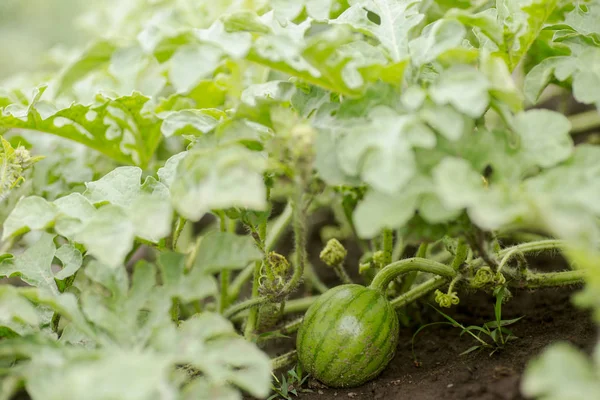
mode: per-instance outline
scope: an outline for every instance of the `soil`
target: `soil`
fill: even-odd
[[[597,340],[597,331],[589,312],[576,308],[570,300],[580,287],[569,287],[513,291],[513,298],[502,307],[502,320],[524,317],[509,327],[518,338],[499,351],[490,356],[490,351],[486,349],[465,355],[459,355],[477,343],[469,335],[460,336],[460,329],[444,325],[434,325],[421,331],[415,341],[415,351],[418,361],[418,367],[412,355],[411,343],[413,335],[419,326],[401,329],[399,345],[394,359],[378,378],[360,387],[348,389],[332,389],[324,387],[316,381],[309,382],[310,392],[300,392],[299,400],[379,399],[400,400],[412,399],[417,400],[515,400],[524,399],[519,391],[521,376],[527,363],[552,343],[559,341],[567,341],[590,354]],[[461,295],[461,303],[445,312],[465,326],[482,324],[494,320],[494,298],[488,294],[479,292],[471,295]],[[540,271],[563,270],[569,268],[563,259],[555,255],[529,259],[529,265]],[[317,251],[310,251],[309,257],[321,277],[330,286],[337,284],[332,273],[319,263]],[[441,316],[422,304],[418,310],[423,323],[443,320]],[[278,355],[290,350],[294,342],[288,339],[278,343],[271,350]],[[320,248],[315,230],[310,233],[311,249],[315,250]],[[358,259],[358,251],[350,244],[348,261]]]
[[[563,288],[514,293],[514,299],[503,307],[503,318],[525,317],[511,327],[519,339],[508,344],[505,349],[490,356],[487,350],[462,356],[458,355],[475,344],[473,339],[466,335],[459,337],[460,331],[448,326],[438,325],[422,330],[415,342],[415,350],[420,366],[415,365],[412,355],[411,342],[414,330],[404,329],[401,333],[400,343],[395,358],[377,379],[361,387],[345,389],[314,388],[312,393],[302,393],[298,399],[305,400],[374,399],[463,400],[467,399],[490,400],[511,400],[522,399],[519,389],[521,375],[527,362],[542,351],[548,345],[557,341],[568,341],[590,353],[596,340],[596,331],[589,314],[573,307],[569,301],[574,288]],[[451,316],[463,324],[480,324],[493,319],[493,301],[479,294],[461,299],[463,304],[450,311]]]

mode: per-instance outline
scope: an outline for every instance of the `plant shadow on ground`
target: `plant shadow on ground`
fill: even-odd
[[[316,386],[309,392],[299,393],[299,400],[379,399],[458,400],[472,399],[483,400],[516,400],[523,399],[519,391],[520,377],[528,361],[542,352],[547,345],[557,341],[568,341],[591,354],[596,339],[596,330],[589,312],[583,311],[572,304],[571,299],[579,287],[565,287],[535,290],[514,290],[512,299],[502,307],[502,319],[523,318],[510,327],[518,339],[507,344],[504,350],[496,352],[491,356],[488,348],[460,356],[477,342],[467,334],[460,335],[461,330],[447,325],[435,325],[422,330],[415,340],[414,350],[420,365],[415,365],[411,345],[413,335],[418,327],[401,329],[399,344],[395,358],[378,378],[360,387],[345,389],[335,389]],[[481,292],[461,296],[460,305],[443,310],[463,325],[481,325],[494,319],[494,309],[495,297]],[[561,270],[568,268],[560,257],[544,256],[529,261],[533,268],[544,271]],[[429,306],[421,305],[423,323],[446,320]],[[293,340],[276,340],[271,350],[280,354],[290,349]],[[338,284],[329,280],[329,273],[324,278],[330,286]]]

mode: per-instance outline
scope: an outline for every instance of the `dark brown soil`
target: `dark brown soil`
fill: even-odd
[[[416,338],[415,351],[421,366],[415,366],[411,350],[412,330],[403,330],[396,356],[379,378],[361,387],[345,390],[321,388],[300,395],[301,400],[323,400],[351,398],[358,399],[375,399],[462,400],[467,399],[490,400],[505,400],[522,399],[519,393],[520,376],[527,362],[551,343],[562,340],[568,341],[590,352],[596,339],[595,328],[587,313],[574,308],[569,301],[574,288],[564,288],[515,293],[512,301],[503,308],[504,318],[526,316],[512,327],[519,339],[511,343],[502,351],[490,356],[488,350],[462,356],[458,355],[473,345],[475,340],[466,335],[459,336],[460,330],[440,325],[433,326],[424,330]],[[449,312],[454,318],[464,324],[480,324],[493,319],[493,301],[480,295],[462,299],[462,304]]]
[[[395,358],[377,379],[360,387],[349,389],[328,389],[312,381],[311,392],[300,393],[299,400],[379,399],[402,400],[464,400],[468,399],[487,400],[512,400],[523,399],[519,392],[520,379],[527,362],[540,353],[550,344],[559,341],[568,341],[590,353],[597,339],[595,326],[589,313],[575,307],[570,300],[580,287],[564,287],[527,291],[513,291],[513,297],[502,309],[502,319],[510,319],[524,316],[521,320],[509,327],[519,339],[508,344],[503,350],[490,355],[489,349],[460,356],[459,354],[476,344],[475,340],[467,335],[460,336],[460,329],[444,325],[435,325],[422,330],[415,340],[415,351],[420,366],[415,366],[411,346],[412,336],[419,325],[401,330],[400,341]],[[481,292],[467,296],[461,294],[461,304],[445,312],[465,326],[478,325],[494,320],[494,297]],[[546,255],[528,261],[539,270],[560,270],[568,268],[563,258]],[[314,254],[311,258],[322,278],[331,286],[337,284],[329,272],[319,264],[318,257]],[[423,323],[444,320],[429,307],[422,305],[421,314]],[[293,344],[289,339],[276,345],[277,355],[289,350]]]

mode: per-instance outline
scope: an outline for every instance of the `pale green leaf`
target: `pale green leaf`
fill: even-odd
[[[407,58],[409,51],[409,42],[412,33],[419,25],[425,16],[420,13],[417,0],[357,0],[352,2],[351,6],[336,19],[330,22],[337,24],[347,24],[360,31],[371,35],[377,39],[388,52],[392,60],[396,62]],[[376,23],[369,18],[369,12],[374,13],[379,17],[380,22]]]
[[[49,203],[43,198],[36,196],[32,196],[21,199],[3,224],[3,240],[32,230],[41,230],[50,226],[54,220],[57,211],[55,206]]]
[[[21,296],[15,287],[8,285],[0,285],[0,326],[9,329],[17,334],[22,335],[33,333],[35,329],[33,328],[38,326],[40,322],[40,318],[35,308],[31,303]],[[0,262],[0,269],[2,269],[2,265]]]
[[[407,184],[416,171],[415,161],[407,133],[408,129],[414,122],[414,117],[397,114],[389,108],[381,107],[372,110],[368,120],[361,120],[354,122],[344,130],[343,136],[337,142],[337,155],[339,164],[348,176],[359,176],[376,190],[383,193],[396,193]]]
[[[420,113],[422,118],[434,129],[449,140],[454,141],[458,140],[465,132],[472,128],[472,121],[457,111],[451,106],[433,106],[431,107],[425,107]],[[434,143],[432,147],[436,144]]]
[[[441,19],[425,27],[419,37],[409,42],[410,54],[412,58],[412,62],[416,65],[420,65],[434,61],[440,55],[444,52],[461,46],[463,40],[466,35],[466,29],[461,23],[455,20],[449,20]]]
[[[135,228],[133,224],[129,219],[126,212],[120,207],[112,205],[106,205],[98,210],[81,231],[77,232],[74,238],[77,242],[82,243],[87,249],[89,254],[111,267],[116,267],[120,265],[133,247],[133,240],[135,236]]]
[[[79,307],[77,298],[71,293],[54,293],[38,288],[27,288],[19,290],[23,296],[33,303],[48,307],[57,312],[66,320],[70,321],[76,329],[83,333],[88,338],[93,339],[97,339],[97,334],[84,316]]]
[[[233,326],[219,315],[205,312],[182,323],[174,351],[182,363],[188,362],[203,372],[208,379],[218,384],[229,382],[247,391],[253,396],[261,398],[268,395],[271,378],[271,360],[253,344],[240,337],[235,336]]]
[[[569,77],[575,70],[577,63],[576,61],[569,57],[556,56],[558,57],[549,57],[533,67],[529,72],[525,78],[524,85],[524,93],[526,98],[531,104],[536,104],[542,92],[551,81],[554,76],[561,81]]]
[[[230,386],[213,384],[209,381],[201,377],[193,381],[190,384],[186,385],[181,394],[180,400],[211,400],[215,399],[224,400],[241,400],[242,398],[241,394]]]
[[[56,250],[55,257],[59,259],[62,264],[62,268],[59,272],[55,274],[55,279],[63,280],[75,274],[79,269],[82,265],[83,259],[81,252],[74,246],[69,244],[65,244]]]
[[[452,157],[448,157],[443,159],[433,171],[433,179],[435,188],[443,206],[450,210],[454,210],[466,208],[477,203],[481,200],[484,188],[484,183],[481,175],[474,171],[469,163],[463,159]]]
[[[225,53],[234,58],[242,58],[246,56],[250,49],[252,44],[252,37],[250,33],[246,32],[229,32],[225,30],[225,26],[221,20],[217,20],[208,29],[195,29],[195,36],[203,42],[208,43],[221,48]]]
[[[296,87],[292,82],[278,81],[270,81],[263,84],[256,84],[249,87],[242,92],[241,101],[250,106],[255,107],[262,102],[289,102],[296,91]]]
[[[370,191],[357,207],[353,215],[354,223],[356,227],[358,234],[361,238],[370,238],[374,237],[384,228],[394,229],[399,227],[406,223],[413,215],[417,204],[417,197],[412,193],[393,195],[372,191]]]
[[[521,146],[522,156],[527,163],[545,168],[555,165],[567,159],[572,154],[573,148],[573,141],[569,134],[571,127],[569,120],[561,114],[548,110],[531,110],[518,114],[515,119],[515,128],[521,139]]]
[[[165,137],[170,137],[175,135],[192,134],[197,134],[197,132],[204,134],[209,132],[215,128],[218,125],[219,121],[215,116],[215,110],[195,110],[183,110],[176,112],[168,113],[164,118],[161,130]]]
[[[39,240],[30,247],[25,250],[24,253],[12,259],[3,261],[0,265],[0,276],[7,276],[5,277],[18,276],[22,280],[30,285],[47,290],[53,293],[57,294],[58,290],[51,267],[56,250],[53,240],[55,236],[48,234],[42,234]]]
[[[171,197],[174,207],[181,215],[190,220],[197,221],[206,213],[212,209],[222,209],[232,207],[244,207],[256,210],[264,210],[266,206],[266,190],[263,180],[262,173],[266,167],[265,160],[260,154],[252,152],[244,148],[235,146],[218,149],[205,150],[199,149],[189,151],[185,157],[179,163],[176,176],[170,187]]]
[[[417,207],[420,196],[431,191],[431,184],[428,180],[421,176],[416,176],[410,182],[405,189],[393,194],[384,193],[373,190],[369,191],[355,209],[353,215],[353,220],[359,236],[363,238],[372,238],[378,234],[383,228],[396,229],[401,227],[412,218]]]
[[[552,345],[539,356],[529,363],[524,373],[521,389],[524,395],[541,400],[575,400],[600,396],[600,378],[597,372],[599,367],[593,365],[587,356],[571,345],[566,343],[558,343]]]
[[[199,247],[197,251],[197,255],[194,263],[195,267],[203,270],[209,273],[213,273],[228,269],[242,269],[251,262],[261,259],[263,255],[250,236],[242,236],[231,233],[223,232],[216,232],[203,237]]]
[[[472,67],[464,65],[458,65],[450,68],[442,73],[438,81],[430,90],[431,97],[437,104],[449,104],[462,113],[473,118],[477,118],[481,116],[487,108],[490,100],[488,91],[490,87],[488,80],[478,71]]]
[[[165,165],[158,170],[157,174],[160,180],[166,187],[170,187],[175,178],[179,162],[187,156],[187,152],[183,152],[179,153],[172,156],[166,161]]]
[[[169,360],[162,355],[149,352],[141,352],[135,349],[116,349],[111,351],[80,353],[78,357],[68,358],[67,353],[61,358],[55,360],[42,358],[34,359],[27,369],[27,390],[33,400],[80,400],[84,398],[91,400],[104,400],[121,398],[131,400],[149,400],[158,398],[175,399],[175,389],[169,381]]]
[[[185,272],[185,255],[178,253],[168,252],[159,254],[158,263],[162,275],[163,286],[170,297],[179,299],[186,303],[195,300],[201,300],[207,297],[218,295],[217,283],[213,276],[208,274],[201,268],[194,268],[188,273]]]
[[[508,53],[509,66],[511,70],[515,68],[526,54],[532,44],[546,24],[546,22],[558,4],[558,0],[497,0],[496,4],[499,22],[505,26],[505,37]]]
[[[106,40],[101,40],[90,45],[78,56],[74,62],[67,66],[61,74],[56,90],[58,94],[71,88],[75,83],[83,78],[88,74],[93,71],[108,64],[113,54],[118,49],[114,42]]]
[[[92,203],[96,205],[107,203],[124,207],[130,206],[135,198],[140,195],[140,183],[142,176],[142,169],[134,167],[119,167],[109,173],[97,181],[86,183],[86,189],[84,196]]]
[[[210,45],[205,45],[189,44],[180,47],[169,61],[169,79],[178,93],[187,93],[199,83],[203,79],[210,77],[218,65],[222,56],[222,51],[217,47]]]

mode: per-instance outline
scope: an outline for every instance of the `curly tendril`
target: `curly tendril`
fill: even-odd
[[[500,272],[494,272],[491,268],[486,266],[478,269],[474,277],[471,281],[471,286],[478,289],[488,286],[501,286],[506,283],[506,279],[504,275]]]
[[[435,291],[435,300],[440,306],[445,308],[449,308],[453,305],[459,304],[460,300],[456,291],[449,291],[447,294],[439,290],[439,289]]]

